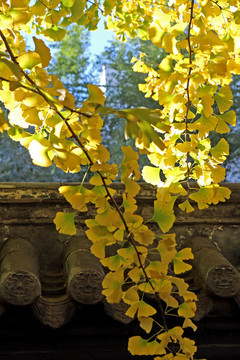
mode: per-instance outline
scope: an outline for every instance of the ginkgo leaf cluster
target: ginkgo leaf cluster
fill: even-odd
[[[190,259],[194,258],[189,248],[177,249],[176,235],[168,233],[174,224],[176,203],[186,213],[193,212],[197,204],[199,210],[228,199],[231,191],[218,184],[225,178],[225,171],[222,165],[229,153],[228,142],[222,138],[214,147],[209,138],[210,132],[227,133],[236,122],[236,115],[231,108],[233,97],[230,87],[232,75],[240,73],[240,25],[239,14],[240,4],[238,0],[224,1],[198,0],[168,1],[104,0],[101,5],[97,2],[77,0],[37,0],[33,2],[26,0],[3,0],[0,5],[0,99],[7,111],[0,113],[0,132],[7,130],[11,138],[27,148],[34,164],[44,167],[50,166],[54,163],[65,172],[75,173],[87,169],[90,175],[90,185],[63,185],[59,190],[75,211],[57,212],[54,222],[60,233],[77,236],[76,216],[96,214],[86,220],[86,235],[92,243],[91,252],[99,258],[106,272],[103,284],[103,293],[109,303],[124,302],[127,306],[126,316],[137,319],[147,334],[156,331],[148,340],[136,335],[129,340],[129,351],[134,355],[145,355],[167,360],[193,359],[196,348],[194,342],[183,335],[186,327],[197,328],[191,319],[196,311],[196,295],[190,291],[181,274],[191,269]],[[106,107],[104,93],[95,85],[88,85],[89,97],[82,105],[76,106],[74,97],[57,77],[48,73],[47,69],[51,58],[50,50],[43,39],[58,41],[64,37],[69,25],[75,22],[91,30],[96,28],[102,13],[108,20],[104,26],[114,29],[117,36],[124,40],[127,36],[148,39],[166,55],[158,64],[152,64],[145,53],[133,58],[133,70],[146,74],[145,84],[139,84],[139,89],[159,103],[159,109],[154,110],[138,107],[134,109],[114,109]],[[120,165],[110,163],[110,152],[102,145],[101,132],[103,125],[102,115],[126,118],[126,137],[135,138],[135,147],[149,158],[150,163],[140,171],[138,152],[130,146],[122,146],[123,159]],[[144,219],[138,208],[139,181],[142,175],[143,180],[157,187],[152,219]],[[170,329],[166,326],[167,315],[174,315],[183,318],[183,324]],[[122,200],[117,199],[112,183],[118,179],[122,182],[123,188]],[[25,35],[34,31],[32,50],[27,48]],[[156,233],[146,220],[159,226]],[[112,248],[117,250],[110,256],[106,256]]]

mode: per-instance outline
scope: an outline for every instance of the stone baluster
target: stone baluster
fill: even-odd
[[[103,299],[102,290],[102,282],[105,276],[103,268],[100,262],[90,251],[89,244],[85,242],[87,241],[74,239],[72,242],[70,242],[66,248],[65,255],[65,266],[66,276],[67,290],[70,296],[75,300],[80,303],[87,304],[95,304]]]
[[[223,255],[212,242],[205,238],[198,237],[187,242],[186,246],[191,247],[194,255],[194,258],[192,262],[194,275],[197,282],[200,282],[202,286],[206,288],[209,293],[222,297],[231,297],[235,296],[238,292],[240,288],[240,279],[238,271],[236,269]]]
[[[25,239],[19,238],[9,240],[5,243],[0,253],[0,297],[6,302],[15,305],[26,305],[32,303],[34,299],[38,297],[41,293],[41,287],[39,279],[39,267],[35,247],[28,241]]]
[[[69,298],[67,294],[56,297],[44,297],[40,296],[32,303],[32,307],[34,312],[35,317],[39,319],[42,323],[51,327],[55,329],[60,327],[64,324],[70,321],[75,313],[77,307],[76,303]]]

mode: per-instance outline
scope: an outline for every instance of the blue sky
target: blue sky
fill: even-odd
[[[90,32],[91,36],[91,45],[90,50],[93,55],[98,55],[103,51],[105,46],[107,46],[109,40],[113,39],[114,35],[114,32],[111,30],[105,30],[104,27],[103,21],[101,21],[97,30],[93,31]]]

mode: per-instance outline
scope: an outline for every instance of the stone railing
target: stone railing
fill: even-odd
[[[85,219],[94,215],[94,209],[90,206],[88,213],[82,213],[76,218],[78,231],[76,236],[65,236],[58,233],[55,228],[53,220],[57,211],[67,211],[71,209],[69,205],[58,192],[59,183],[0,183],[0,313],[4,312],[5,304],[20,305],[31,305],[35,314],[43,323],[55,328],[60,326],[71,319],[78,304],[95,304],[103,300],[106,312],[116,319],[126,324],[132,320],[124,315],[125,310],[125,304],[107,304],[103,298],[101,284],[104,277],[104,270],[99,261],[89,251],[91,245],[85,235]],[[240,184],[226,184],[232,191],[232,196],[227,202],[216,205],[204,210],[197,210],[189,214],[182,213],[176,206],[177,219],[172,231],[176,232],[179,248],[187,246],[191,247],[194,253],[193,270],[184,277],[189,284],[190,288],[198,294],[197,312],[194,320],[199,320],[208,315],[216,316],[233,315],[236,309],[240,304],[240,282],[239,278],[240,260]],[[139,205],[138,212],[146,220],[152,218],[156,189],[143,183],[137,199]],[[115,200],[120,201],[123,187],[116,183],[117,194]],[[156,225],[150,222],[151,228],[158,233]]]

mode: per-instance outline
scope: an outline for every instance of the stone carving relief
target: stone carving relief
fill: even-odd
[[[0,283],[1,293],[2,298],[7,302],[14,305],[24,305],[31,304],[35,297],[40,296],[40,285],[39,281],[35,275],[22,271],[15,272],[9,273],[3,276]]]
[[[74,314],[77,307],[76,303],[70,300],[66,294],[59,297],[53,298],[40,296],[36,300],[32,305],[35,317],[39,319],[42,323],[49,326],[53,328],[58,328],[71,320]]]
[[[4,301],[14,305],[28,305],[37,297],[41,294],[41,285],[39,279],[39,267],[35,248],[30,242],[24,239],[11,239],[5,243],[1,251],[0,259],[1,263],[0,268],[0,295]]]
[[[90,250],[86,249],[78,249],[80,250],[75,250],[69,253],[65,261],[67,282],[67,290],[69,294],[72,298],[78,302],[85,304],[95,304],[103,299],[102,290],[102,282],[105,275],[101,264],[95,256],[91,254]]]
[[[207,286],[209,289],[222,297],[228,297],[236,295],[239,290],[239,275],[236,269],[235,269],[231,266],[224,265],[220,265],[212,268],[210,270],[207,277]]]

